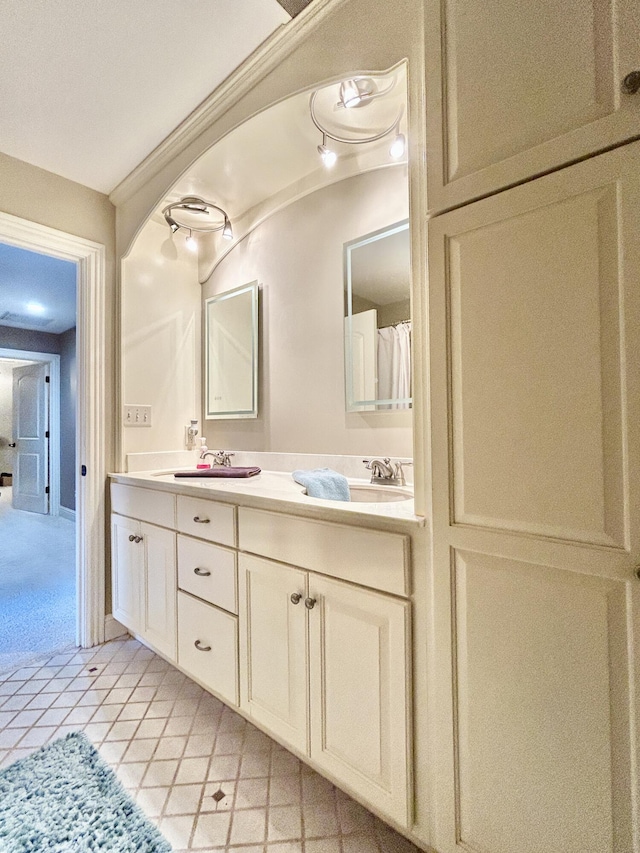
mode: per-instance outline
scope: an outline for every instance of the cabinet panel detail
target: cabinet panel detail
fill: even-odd
[[[306,610],[304,605],[307,573],[246,555],[240,555],[240,589],[242,633],[240,637],[242,705],[256,719],[284,738],[303,752],[307,752],[307,667]],[[291,599],[292,595],[300,597],[295,604]]]
[[[209,500],[205,500],[178,495],[177,500],[177,526],[179,531],[233,548],[236,544],[235,531],[235,507]]]
[[[309,616],[311,707],[311,756],[316,762],[406,826],[408,818],[407,811],[409,783],[408,734],[407,638],[409,605],[378,593],[350,588],[339,582],[313,577],[309,584],[309,596],[317,601]]]
[[[175,528],[176,520],[175,516],[176,496],[169,493],[134,487],[119,483],[111,483],[111,504],[112,512],[131,517],[167,528]]]
[[[178,592],[178,663],[187,673],[191,674],[203,684],[231,704],[238,705],[238,665],[237,618],[225,612],[198,600],[182,592]]]
[[[144,574],[143,619],[142,634],[151,644],[172,661],[176,659],[176,533],[142,522],[141,528],[144,544]]]
[[[142,565],[142,556],[143,545],[129,538],[140,536],[140,522],[131,519],[114,515],[111,522],[111,547],[112,609],[114,618],[131,631],[138,633],[141,629],[141,609],[143,592]]]
[[[178,534],[178,582],[181,589],[195,596],[235,614],[238,613],[236,587],[236,555],[233,551]]]
[[[589,543],[626,547],[624,465],[620,307],[622,277],[619,268],[618,188],[615,182],[542,205],[536,200],[516,206],[509,215],[491,215],[488,203],[483,223],[472,217],[447,240],[450,341],[450,377],[454,492],[453,521]]]
[[[469,552],[457,552],[453,558],[455,734],[457,843],[472,851],[536,853],[543,849],[549,853],[608,853],[631,849],[630,824],[631,808],[629,690],[626,638],[628,630],[625,583]]]
[[[305,519],[241,507],[238,511],[240,549],[322,573],[330,569],[332,576],[399,595],[409,595],[408,563],[409,538],[401,534],[383,532]]]

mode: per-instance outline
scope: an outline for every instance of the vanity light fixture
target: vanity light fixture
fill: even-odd
[[[315,126],[322,134],[322,142],[317,148],[325,167],[330,168],[335,164],[338,156],[336,152],[326,144],[328,139],[343,144],[362,144],[375,142],[394,132],[395,136],[389,152],[392,159],[400,159],[406,151],[406,136],[399,131],[404,112],[404,104],[400,105],[398,112],[392,123],[375,133],[368,133],[358,128],[357,121],[351,129],[352,136],[339,135],[335,130],[329,130],[318,116],[316,105],[317,96],[322,90],[315,90],[310,97],[309,106],[310,116]],[[357,77],[341,82],[339,86],[339,99],[333,108],[350,110],[363,108],[391,92],[395,85],[395,80],[382,89],[378,89],[375,81],[369,77]],[[364,134],[358,137],[358,133]]]
[[[199,246],[193,233],[207,233],[222,232],[223,238],[229,240],[233,239],[233,233],[231,224],[228,214],[220,206],[196,196],[187,196],[166,206],[162,212],[173,234],[182,228],[189,233],[186,239],[187,246],[195,252]]]
[[[389,150],[390,156],[394,159],[400,159],[404,154],[406,150],[406,139],[403,133],[398,132]]]
[[[323,140],[321,145],[319,145],[317,149],[326,168],[331,168],[336,163],[337,157],[336,152],[329,148],[326,144],[327,138],[327,134],[323,132]]]

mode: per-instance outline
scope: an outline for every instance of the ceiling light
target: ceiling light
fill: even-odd
[[[356,80],[349,80],[341,83],[339,96],[341,104],[346,108],[350,108],[359,105],[362,99]]]
[[[395,138],[391,146],[389,151],[390,155],[393,159],[400,159],[404,155],[406,148],[406,139],[403,133],[398,133]]]
[[[166,206],[162,212],[167,223],[174,234],[180,229],[188,230],[187,244],[193,251],[197,250],[198,244],[192,232],[201,233],[212,233],[220,231],[225,239],[232,239],[233,235],[229,217],[225,210],[213,203],[194,196],[187,196]],[[198,220],[196,224],[192,221],[194,213],[198,215]]]
[[[29,313],[37,315],[42,315],[46,312],[46,308],[42,304],[35,302],[31,301],[26,304],[26,309]]]
[[[180,227],[176,221],[167,213],[165,213],[165,219],[167,223],[170,227],[172,233],[175,233]]]
[[[337,160],[337,153],[326,146],[326,134],[323,133],[323,143],[317,147],[318,152],[320,155],[323,163],[326,168],[330,168],[334,166]]]

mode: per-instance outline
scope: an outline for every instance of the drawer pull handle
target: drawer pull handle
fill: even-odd
[[[316,599],[315,598],[307,597],[305,600],[305,607],[309,610],[313,609],[316,603]]]
[[[203,524],[210,523],[210,519],[206,518],[200,518],[199,516],[195,516],[193,519],[194,522]]]
[[[292,604],[297,605],[301,601],[302,597],[303,596],[299,593],[292,593],[290,597]]]
[[[207,570],[202,570],[201,568],[197,567],[194,570],[194,574],[195,574],[201,577],[207,577],[211,576],[211,572]]]
[[[212,646],[202,646],[200,640],[196,640],[194,644],[197,650],[204,652],[208,652],[211,651]]]

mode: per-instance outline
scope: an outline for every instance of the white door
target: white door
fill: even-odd
[[[409,796],[411,771],[409,733],[409,602],[312,574],[309,583],[309,638],[311,717],[311,757],[319,766],[404,826],[409,826],[410,814]]]
[[[143,522],[139,526],[144,545],[143,552],[144,566],[142,620],[141,632],[143,637],[170,660],[175,661],[177,656],[176,643],[176,594],[177,580],[176,557],[176,534],[172,531]]]
[[[433,726],[433,847],[442,853],[637,853],[640,849],[638,718],[640,706],[640,582],[634,571],[640,557],[640,145],[636,142],[429,221],[434,597],[430,720]]]
[[[306,614],[304,602],[306,595],[306,572],[266,560],[240,554],[239,559],[241,683],[241,706],[255,719],[303,752],[307,752],[307,713]]]
[[[427,113],[428,117],[427,158],[429,208],[435,210],[450,208],[638,136],[640,124],[640,91],[626,93],[621,86],[626,76],[640,69],[640,18],[637,0],[547,0],[543,3],[511,0],[489,3],[484,0],[426,0]]]
[[[13,508],[45,514],[49,511],[48,485],[49,481],[48,460],[48,363],[38,363],[13,369],[13,439],[16,446],[13,479]]]

